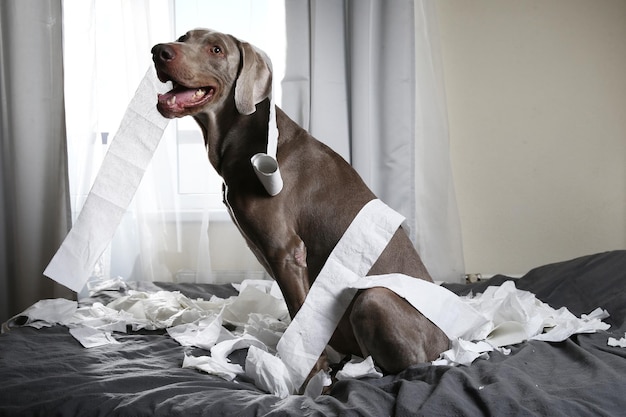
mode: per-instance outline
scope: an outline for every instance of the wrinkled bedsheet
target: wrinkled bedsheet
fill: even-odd
[[[86,349],[62,326],[37,329],[30,327],[14,327],[0,336],[0,416],[56,415],[63,416],[189,416],[200,415],[279,416],[340,415],[344,416],[433,415],[548,415],[553,416],[622,415],[626,409],[626,348],[608,345],[609,339],[618,340],[626,335],[626,251],[613,251],[536,268],[515,282],[518,289],[529,291],[554,308],[566,307],[578,317],[600,307],[609,311],[610,317],[603,320],[612,327],[599,333],[574,335],[564,342],[529,341],[512,346],[510,355],[492,351],[487,359],[479,359],[469,366],[435,366],[427,364],[410,367],[398,375],[336,382],[329,394],[313,399],[301,396],[291,396],[283,400],[263,392],[241,377],[231,382],[181,366],[186,353],[198,356],[209,354],[201,349],[181,346],[163,330],[116,333],[115,338],[122,343]],[[180,291],[191,298],[227,297],[237,293],[231,286],[159,283],[163,289]],[[483,292],[487,286],[498,285],[513,278],[497,276],[490,280],[470,285],[446,285],[458,295]],[[244,363],[245,351],[237,351],[230,358],[235,362]]]

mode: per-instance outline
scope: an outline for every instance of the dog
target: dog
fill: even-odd
[[[296,315],[329,255],[355,216],[365,204],[376,197],[352,167],[341,157],[294,122],[279,107],[275,108],[279,133],[277,157],[285,186],[277,196],[270,197],[257,178],[250,161],[252,156],[266,151],[272,80],[271,64],[262,52],[250,44],[229,35],[206,29],[197,29],[188,32],[174,42],[155,45],[151,50],[159,81],[173,83],[173,89],[158,98],[157,110],[166,118],[192,116],[201,128],[210,162],[224,182],[223,193],[225,203],[235,224],[258,260],[279,285],[292,318]],[[387,373],[397,373],[411,365],[434,360],[449,347],[449,340],[443,332],[400,296],[385,288],[372,288],[358,292],[340,321],[329,343],[337,352],[365,357],[371,355],[378,366]],[[368,274],[400,273],[428,281],[432,279],[404,230],[399,228]],[[309,377],[329,366],[324,353]]]

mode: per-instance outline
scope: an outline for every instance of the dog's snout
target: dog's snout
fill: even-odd
[[[175,58],[176,54],[175,50],[170,45],[164,44],[157,44],[152,49],[153,59],[161,62],[165,62],[173,60]]]

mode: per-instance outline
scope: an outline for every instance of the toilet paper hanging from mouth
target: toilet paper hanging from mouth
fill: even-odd
[[[136,191],[169,122],[156,110],[157,93],[164,93],[172,86],[158,81],[154,68],[150,67],[138,87],[124,115],[117,133],[113,139],[99,171],[77,220],[53,258],[45,270],[43,274],[76,292],[81,291],[92,272],[96,263],[111,241],[120,222]]]

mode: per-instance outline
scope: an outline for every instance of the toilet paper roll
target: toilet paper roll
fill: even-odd
[[[283,181],[280,172],[277,160],[273,157],[264,153],[257,153],[250,159],[258,178],[270,196],[274,196],[280,193],[283,187]]]
[[[113,139],[79,217],[46,269],[43,274],[76,292],[81,290],[92,273],[96,263],[111,241],[118,226],[138,187],[148,165],[158,145],[169,120],[163,117],[156,109],[157,93],[164,93],[171,87],[158,81],[154,68],[150,67],[137,89],[124,115],[117,133]]]

